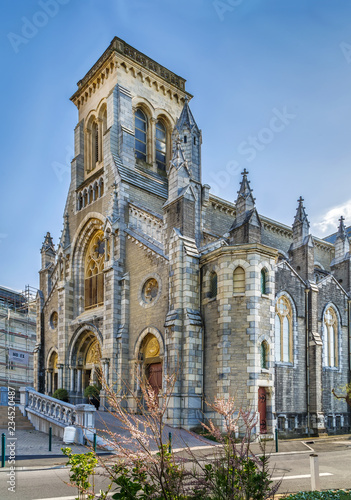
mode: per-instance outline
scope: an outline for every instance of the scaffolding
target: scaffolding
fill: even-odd
[[[0,386],[10,386],[17,389],[21,386],[29,385],[33,385],[33,353],[36,340],[36,297],[37,289],[27,285],[23,291],[19,292],[0,285]],[[10,358],[10,353],[14,351],[28,354],[28,360],[27,364],[18,364],[13,362]]]

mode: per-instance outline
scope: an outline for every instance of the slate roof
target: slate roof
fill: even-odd
[[[328,242],[334,244],[338,235],[338,232],[336,232],[331,235],[324,238],[323,240]],[[350,226],[346,228],[346,233],[349,239],[351,238],[351,226]]]
[[[150,192],[167,200],[168,194],[168,179],[153,172],[138,166],[134,169],[129,168],[124,166],[118,156],[113,155],[116,167],[123,182],[133,185],[148,192]]]

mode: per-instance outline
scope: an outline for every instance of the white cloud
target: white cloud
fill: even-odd
[[[324,236],[331,234],[336,232],[339,225],[340,216],[343,216],[345,219],[345,225],[350,227],[351,223],[351,200],[349,200],[341,205],[339,205],[330,209],[323,215],[321,217],[319,222],[312,222],[313,233],[320,234]]]

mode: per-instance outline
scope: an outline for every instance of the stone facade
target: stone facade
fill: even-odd
[[[71,402],[82,402],[84,387],[97,382],[100,365],[110,385],[123,390],[126,383],[137,396],[140,391],[138,377],[147,378],[155,390],[163,391],[166,374],[176,373],[177,378],[167,415],[168,423],[187,428],[195,427],[204,418],[211,416],[207,403],[217,397],[236,397],[239,404],[258,413],[257,433],[272,433],[277,425],[281,434],[314,434],[350,430],[349,412],[346,403],[333,397],[330,391],[346,385],[350,375],[349,308],[351,272],[348,236],[342,219],[337,233],[329,241],[312,237],[301,197],[292,228],[258,214],[246,170],[242,175],[236,202],[232,203],[211,195],[210,187],[201,183],[201,133],[191,112],[184,80],[115,37],[99,60],[78,84],[78,89],[71,99],[78,109],[79,117],[75,132],[75,156],[72,162],[72,178],[65,208],[62,236],[56,249],[48,232],[41,250],[40,291],[37,298],[38,316],[35,382],[38,389],[48,394],[61,387],[68,389]],[[131,412],[135,410],[132,399],[127,397],[126,402]],[[55,326],[51,320],[56,313],[58,320]]]

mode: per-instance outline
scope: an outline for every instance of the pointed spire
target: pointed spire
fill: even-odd
[[[69,216],[67,211],[64,216],[64,225],[61,237],[61,239],[60,243],[64,251],[70,244],[70,240],[69,225]]]
[[[190,132],[191,131],[195,128],[198,133],[200,131],[199,130],[188,103],[188,97],[186,94],[184,105],[182,111],[178,120],[175,126],[178,131],[181,132],[183,131],[185,127],[189,128]]]
[[[51,250],[55,252],[55,250],[52,238],[49,231],[47,233],[44,240],[44,241],[42,245],[41,252],[45,252],[49,250]]]
[[[293,231],[293,244],[295,247],[301,245],[305,243],[305,238],[309,236],[309,229],[310,225],[303,203],[304,199],[300,196],[298,200],[298,205],[296,213],[292,227]]]
[[[309,223],[305,209],[304,205],[303,207],[303,202],[304,200],[300,195],[300,197],[298,200],[298,206],[294,221],[294,224],[299,222],[302,223],[307,223],[309,228]]]
[[[350,245],[344,221],[345,220],[342,215],[339,220],[339,225],[337,234],[336,239],[334,244],[335,248],[335,258],[333,264],[337,263],[344,260],[348,255],[350,251]]]
[[[344,219],[345,220],[343,216],[341,216],[339,220],[340,224],[339,225],[337,236],[337,238],[342,238],[340,239],[344,240],[348,238],[347,235],[346,228],[344,223]]]
[[[249,172],[245,169],[241,174],[243,177],[241,181],[240,188],[238,192],[238,196],[236,202],[236,208],[237,216],[248,211],[253,209],[255,206],[255,199],[252,194],[253,191],[250,187],[250,181],[248,181],[247,176]]]

